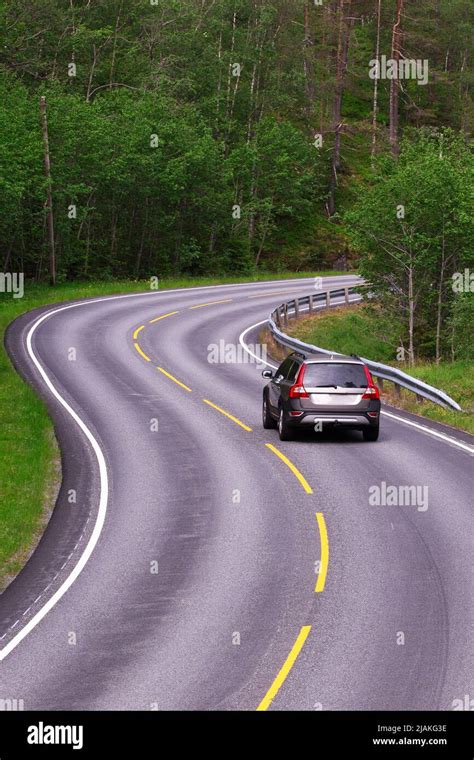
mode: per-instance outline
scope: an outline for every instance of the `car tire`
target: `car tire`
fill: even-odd
[[[373,442],[377,441],[379,436],[379,425],[375,426],[377,427],[372,427],[366,428],[362,431],[363,435],[364,441]]]
[[[293,432],[286,421],[284,417],[283,407],[280,407],[280,413],[278,423],[278,427],[279,437],[281,441],[288,441],[292,440],[293,436]]]
[[[271,416],[268,399],[266,393],[263,397],[262,412],[262,423],[264,429],[274,429],[277,427],[277,423],[275,419]]]

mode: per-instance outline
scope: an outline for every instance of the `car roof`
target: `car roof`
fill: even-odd
[[[349,364],[364,365],[364,362],[358,356],[348,356],[336,354],[326,355],[322,356],[321,354],[306,354],[295,352],[291,355],[309,364],[320,364],[318,363],[327,364],[335,363],[342,364],[340,363]]]

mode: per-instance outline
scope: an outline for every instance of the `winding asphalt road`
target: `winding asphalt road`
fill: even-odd
[[[474,694],[472,651],[472,501],[474,438],[387,408],[378,443],[364,443],[359,433],[307,434],[287,444],[261,426],[262,367],[250,362],[210,363],[210,344],[255,343],[260,323],[278,302],[310,292],[313,281],[295,280],[175,291],[94,300],[30,312],[14,322],[7,333],[7,348],[16,366],[47,401],[62,451],[63,483],[50,523],[28,565],[0,597],[0,699],[24,699],[25,709],[237,709],[370,710],[453,709],[453,701]],[[429,508],[422,512],[415,506],[370,506],[369,487],[382,484],[428,486]],[[351,283],[349,278],[329,278],[325,286]]]

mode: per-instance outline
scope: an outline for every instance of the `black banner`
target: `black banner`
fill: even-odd
[[[195,753],[217,745],[221,758],[240,750],[247,753],[257,745],[266,751],[279,751],[280,755],[289,742],[296,748],[303,744],[312,748],[311,754],[315,755],[322,751],[367,757],[449,758],[472,760],[474,756],[472,712],[274,712],[263,713],[243,712],[29,712],[0,712],[0,760],[15,760],[21,757],[84,757],[91,758],[131,754],[137,758],[170,754],[166,747],[172,748],[172,755],[186,751]],[[144,755],[138,748],[151,748]]]

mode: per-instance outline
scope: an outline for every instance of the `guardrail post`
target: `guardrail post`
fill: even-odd
[[[329,308],[330,306],[331,297],[330,296],[330,291],[326,291],[326,308]]]
[[[280,307],[278,307],[275,311],[273,315],[274,320],[276,323],[278,328],[281,329],[280,311]]]
[[[424,402],[424,398],[421,396],[417,394],[416,395],[416,402],[421,404],[422,403]]]
[[[377,379],[377,383],[380,390],[383,392],[384,388],[384,383],[383,378],[378,377]]]
[[[394,383],[394,386],[395,392],[398,398],[402,397],[401,396],[401,386],[396,383]]]
[[[345,287],[344,292],[345,300],[345,302],[348,306],[349,302],[349,288],[347,287]]]
[[[298,319],[299,317],[299,300],[297,299],[296,298],[294,302],[295,306],[295,318]]]
[[[287,327],[288,325],[288,304],[289,303],[285,302],[284,307],[284,322]]]
[[[310,294],[309,297],[309,312],[310,314],[313,310],[313,294]]]

